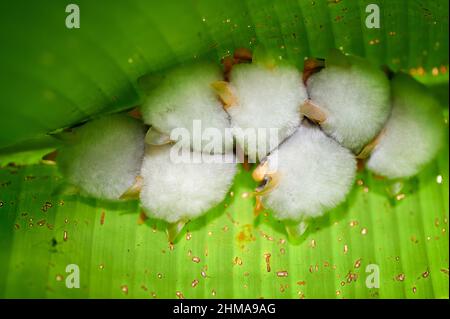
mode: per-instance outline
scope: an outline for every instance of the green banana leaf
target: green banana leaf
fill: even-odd
[[[188,223],[174,246],[168,245],[164,222],[149,219],[141,221],[137,202],[115,204],[77,196],[55,195],[61,182],[57,167],[40,163],[40,158],[58,145],[47,133],[84,122],[102,114],[130,109],[142,101],[137,79],[148,73],[156,74],[185,61],[206,58],[218,61],[238,47],[254,48],[260,44],[276,52],[280,59],[289,59],[302,68],[304,57],[323,57],[331,47],[365,57],[377,64],[416,75],[418,80],[428,85],[442,103],[442,118],[448,126],[448,1],[395,0],[385,1],[314,0],[176,1],[76,1],[80,9],[80,29],[67,29],[65,7],[74,1],[41,0],[37,1],[1,1],[0,6],[0,88],[0,271],[0,297],[7,298],[393,298],[449,298],[449,179],[448,134],[443,148],[437,157],[414,178],[398,181],[382,180],[365,171],[359,172],[356,183],[347,201],[325,216],[314,221],[300,242],[289,241],[281,224],[264,211],[255,217],[252,193],[255,186],[248,171],[241,169],[227,198],[203,217]],[[381,28],[369,30],[365,24],[367,4],[379,4]],[[66,288],[66,265],[78,264],[80,272],[80,288]],[[373,272],[375,266],[380,278],[378,288],[367,286]]]

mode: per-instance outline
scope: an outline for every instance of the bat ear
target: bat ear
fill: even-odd
[[[143,185],[143,178],[140,176],[136,176],[134,184],[128,189],[120,196],[120,199],[124,200],[135,199],[139,199],[139,195]]]
[[[233,91],[229,83],[225,81],[216,81],[212,83],[211,82],[211,86],[219,98],[222,103],[225,110],[232,106],[238,105],[237,104],[237,99],[233,92]]]
[[[58,156],[58,151],[56,150],[53,151],[43,156],[41,162],[44,164],[50,165],[54,165],[56,164],[57,154]]]
[[[139,107],[136,107],[127,112],[128,115],[136,119],[140,120],[142,119],[142,115],[141,111]]]
[[[359,160],[363,160],[369,157],[372,152],[378,144],[382,138],[385,132],[385,129],[383,129],[373,140],[363,147],[361,151],[356,155],[356,158]]]
[[[166,230],[166,235],[167,233],[169,243],[173,244],[177,238],[178,236],[182,231],[187,222],[187,220],[180,220],[180,221],[173,223],[169,223]]]
[[[165,145],[171,143],[170,136],[164,133],[159,132],[158,130],[153,127],[151,127],[147,132],[145,138],[145,140],[146,144],[154,146],[158,146]]]
[[[303,83],[306,84],[309,77],[313,74],[318,72],[323,68],[325,67],[325,60],[323,59],[308,58],[304,63],[303,76]]]
[[[251,62],[253,57],[253,55],[251,51],[249,49],[245,48],[238,48],[234,50],[234,52],[233,57],[239,62]]]

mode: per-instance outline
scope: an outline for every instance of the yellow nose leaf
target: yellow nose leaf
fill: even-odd
[[[326,113],[318,106],[313,103],[309,100],[306,100],[302,106],[301,104],[300,111],[305,117],[306,117],[314,122],[320,124],[326,121],[327,117]]]
[[[279,182],[280,176],[279,178],[279,174],[274,173],[272,174],[268,174],[264,177],[268,179],[267,183],[261,186],[256,189],[255,195],[259,196],[263,196],[269,193],[275,189]]]
[[[226,109],[232,106],[237,105],[237,99],[235,95],[234,95],[230,86],[228,82],[224,81],[216,81],[212,83],[211,82],[211,87],[214,89],[221,101],[225,109]]]

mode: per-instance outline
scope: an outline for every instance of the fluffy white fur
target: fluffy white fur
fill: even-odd
[[[391,178],[408,177],[417,174],[421,167],[432,159],[436,154],[442,141],[443,131],[443,123],[439,104],[425,88],[411,77],[400,73],[392,81],[393,103],[393,110],[379,143],[375,148],[367,163],[367,167],[375,173]]]
[[[170,157],[170,146],[147,147],[142,167],[141,174],[144,180],[143,187],[140,196],[142,206],[149,216],[173,223],[185,219],[193,219],[203,214],[223,200],[232,183],[236,170],[236,163],[223,163],[219,162],[213,163],[174,163]],[[221,155],[201,154],[210,160],[220,159]]]
[[[140,122],[126,115],[111,115],[90,122],[74,130],[73,134],[65,146],[60,149],[58,157],[58,165],[69,183],[77,186],[88,195],[103,199],[116,200],[130,187],[134,184],[136,177],[139,173],[144,151],[144,127]]]
[[[213,64],[203,63],[199,63],[191,65],[179,67],[168,72],[156,88],[151,91],[141,108],[142,115],[145,123],[151,125],[161,132],[170,135],[171,131],[176,128],[186,128],[189,132],[192,140],[193,136],[192,129],[194,120],[201,120],[202,132],[207,128],[216,128],[221,131],[222,137],[225,128],[230,127],[229,116],[224,110],[220,101],[211,86],[212,82],[222,80],[222,73],[220,67]],[[201,145],[196,145],[191,141],[191,147],[196,151],[202,151],[206,144],[214,144],[215,155],[231,150],[233,146],[233,141],[214,141],[213,139],[205,137]]]
[[[279,220],[294,220],[299,221],[309,217],[321,216],[325,211],[333,208],[343,201],[353,184],[356,170],[356,162],[352,153],[324,134],[319,128],[301,125],[295,134],[288,139],[274,152],[267,157],[271,171],[275,169],[279,177],[279,182],[276,188],[262,198],[264,206],[271,209]]]
[[[278,128],[278,143],[280,143],[294,132],[300,123],[301,119],[299,108],[307,98],[307,93],[302,81],[302,75],[295,67],[283,66],[269,68],[264,65],[254,63],[250,64],[240,64],[233,67],[230,78],[231,87],[237,98],[237,104],[230,107],[226,110],[230,115],[235,137],[237,142],[253,162],[257,158],[263,158],[279,144],[270,147],[268,134],[260,140],[266,142],[265,147],[258,147],[259,143],[251,145],[246,142],[249,136],[245,131],[246,129],[265,128]]]
[[[357,153],[378,134],[384,125],[390,113],[390,99],[389,81],[382,71],[372,66],[368,62],[357,57],[347,57],[349,65],[343,66],[339,65],[327,64],[325,68],[310,77],[307,82],[307,89],[312,102],[321,108],[327,115],[327,120],[321,124],[324,131],[344,146]]]

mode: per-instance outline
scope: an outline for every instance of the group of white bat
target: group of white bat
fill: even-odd
[[[204,62],[178,66],[164,73],[152,87],[144,92],[144,99],[139,109],[140,118],[131,117],[128,113],[103,116],[66,133],[65,143],[58,151],[57,161],[66,182],[76,186],[83,195],[112,200],[140,199],[141,206],[148,216],[164,220],[179,230],[188,221],[205,213],[224,199],[232,184],[238,168],[238,163],[205,162],[199,163],[174,163],[170,158],[170,149],[176,141],[170,140],[170,131],[181,127],[191,130],[193,120],[200,120],[205,127],[241,129],[232,142],[215,149],[217,154],[201,154],[213,157],[232,152],[237,148],[259,163],[251,174],[259,184],[254,193],[257,204],[270,210],[276,219],[286,221],[289,233],[302,234],[309,218],[319,216],[343,202],[354,183],[358,160],[363,161],[367,169],[378,175],[393,179],[411,177],[437,154],[443,135],[443,123],[440,105],[424,86],[408,75],[399,73],[389,76],[384,71],[361,58],[333,51],[324,60],[308,59],[302,72],[288,62],[275,60],[268,55],[254,59],[248,50],[241,49],[223,61],[223,68],[218,64]],[[254,145],[246,144],[246,129],[277,128],[279,144],[262,152]],[[202,153],[203,140],[192,152]]]

